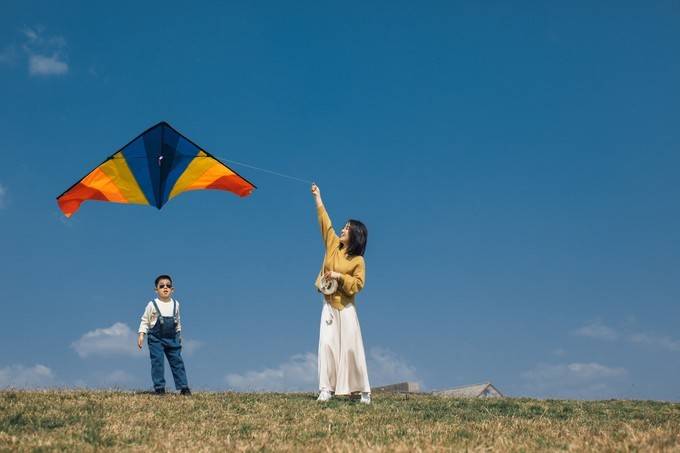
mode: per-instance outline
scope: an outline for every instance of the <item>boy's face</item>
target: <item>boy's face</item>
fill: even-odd
[[[172,286],[172,282],[167,279],[160,279],[155,289],[160,299],[163,300],[169,299],[175,289]]]

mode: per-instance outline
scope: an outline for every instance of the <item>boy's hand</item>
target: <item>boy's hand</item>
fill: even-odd
[[[139,333],[137,343],[139,349],[141,350],[143,345],[144,335],[144,333]]]

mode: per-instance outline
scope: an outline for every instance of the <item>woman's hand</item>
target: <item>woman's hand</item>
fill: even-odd
[[[324,278],[329,278],[333,279],[338,280],[342,277],[342,274],[334,271],[328,271],[324,274]]]
[[[144,333],[139,333],[137,341],[138,348],[141,349],[142,349],[144,337]]]
[[[318,187],[314,182],[311,187],[311,192],[315,199],[317,207],[319,207],[323,206],[323,203],[321,197],[320,191]]]

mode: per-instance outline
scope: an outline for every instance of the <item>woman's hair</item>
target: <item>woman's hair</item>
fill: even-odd
[[[347,223],[349,224],[349,240],[347,248],[347,254],[350,256],[363,256],[366,248],[368,234],[367,227],[361,222],[350,218]]]

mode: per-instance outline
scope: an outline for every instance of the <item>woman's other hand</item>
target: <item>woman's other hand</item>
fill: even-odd
[[[338,280],[342,277],[342,274],[337,272],[332,271],[328,271],[324,274],[324,278],[329,278],[333,279]]]

